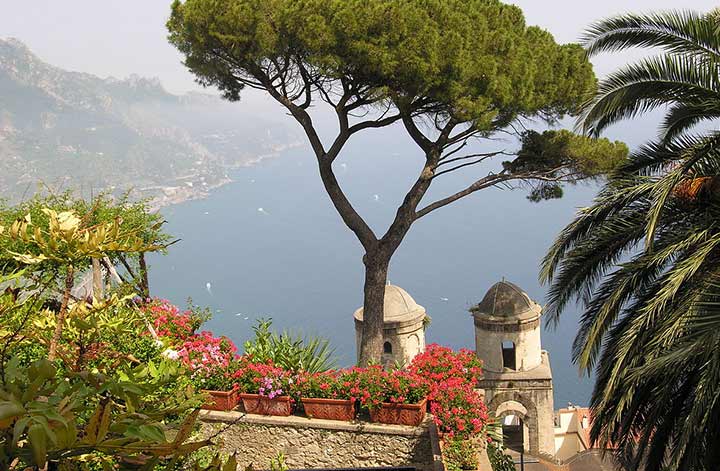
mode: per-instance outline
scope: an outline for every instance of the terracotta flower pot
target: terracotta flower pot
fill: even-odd
[[[412,426],[419,426],[423,421],[426,414],[426,399],[416,404],[405,404],[383,403],[377,408],[370,409],[370,417],[372,422]]]
[[[200,391],[210,396],[205,403],[200,407],[203,409],[221,411],[228,411],[233,409],[237,406],[239,399],[238,395],[236,391],[225,391],[204,390]]]
[[[348,400],[336,399],[314,398],[306,398],[304,397],[300,399],[304,406],[305,411],[308,416],[313,418],[346,421],[352,421],[355,416],[355,397]]]
[[[272,399],[258,394],[254,394],[240,393],[239,396],[242,400],[244,407],[246,413],[262,415],[287,416],[291,415],[293,408],[290,396],[279,396]]]

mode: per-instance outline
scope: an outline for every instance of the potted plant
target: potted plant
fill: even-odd
[[[219,369],[205,376],[205,373],[193,375],[192,380],[193,384],[203,393],[207,396],[206,402],[201,406],[202,409],[222,411],[227,411],[232,410],[238,405],[239,399],[237,388],[234,384],[234,379],[228,371]]]
[[[230,340],[224,337],[214,337],[210,332],[202,332],[188,337],[183,343],[178,351],[172,351],[172,357],[181,361],[191,372],[191,381],[197,389],[207,394],[209,398],[203,408],[213,410],[231,410],[238,404],[237,390],[233,376],[235,369],[235,346]]]
[[[289,416],[293,410],[293,399],[287,394],[293,381],[289,373],[271,364],[254,363],[246,359],[233,375],[239,391],[238,397],[242,400],[245,411],[251,414],[283,416]]]
[[[428,391],[427,381],[409,371],[400,371],[386,372],[377,364],[358,371],[358,383],[357,392],[362,405],[369,410],[371,421],[381,423],[417,426],[424,420],[426,412],[426,398]]]
[[[307,417],[334,420],[352,421],[355,417],[355,399],[352,390],[355,385],[357,376],[354,371],[331,371],[316,373],[303,373],[298,376],[295,389],[299,395]]]

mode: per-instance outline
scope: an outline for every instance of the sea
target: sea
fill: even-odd
[[[363,283],[362,250],[354,235],[343,224],[322,187],[314,158],[307,147],[298,147],[231,173],[232,183],[216,190],[207,198],[162,208],[168,233],[181,240],[164,255],[153,255],[150,260],[150,292],[185,307],[189,297],[195,305],[207,306],[214,315],[204,328],[232,339],[239,347],[253,335],[253,325],[261,318],[272,319],[274,329],[326,337],[334,347],[339,366],[351,366],[356,359],[353,314],[362,303]],[[542,305],[548,289],[537,281],[540,261],[561,229],[570,222],[578,209],[590,205],[599,185],[593,182],[568,186],[562,199],[534,203],[527,200],[528,188],[503,188],[482,190],[417,221],[392,260],[389,281],[405,289],[432,317],[426,340],[455,348],[474,348],[474,330],[469,308],[480,301],[491,286],[503,278],[516,284]],[[382,234],[394,216],[395,210],[423,165],[418,149],[395,129],[354,138],[333,166],[349,199],[377,233]],[[571,361],[571,346],[578,326],[579,310],[571,307],[563,314],[558,325],[543,328],[542,345],[549,353],[554,379],[555,408],[588,404],[593,381]],[[438,178],[425,202],[453,193],[492,169],[486,166]],[[512,147],[511,142],[492,142],[494,148]]]

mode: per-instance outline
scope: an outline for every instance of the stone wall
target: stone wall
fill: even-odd
[[[295,417],[277,417],[250,415],[237,412],[205,412],[201,417],[204,433],[208,435],[219,432],[218,439],[223,450],[228,453],[238,452],[239,464],[243,467],[252,463],[255,469],[267,469],[271,460],[284,453],[287,465],[292,469],[321,468],[412,466],[424,471],[431,471],[436,461],[431,442],[427,423],[419,427],[409,427],[362,423],[351,423]]]

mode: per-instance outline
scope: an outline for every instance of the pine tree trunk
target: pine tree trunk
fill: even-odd
[[[74,270],[72,266],[69,265],[65,281],[65,288],[64,288],[62,301],[60,309],[56,319],[56,326],[49,348],[48,358],[51,362],[55,360],[57,348],[61,338],[63,328],[64,320],[66,316],[70,297],[74,282]]]
[[[384,308],[384,297],[390,257],[366,254],[364,258],[365,272],[363,313],[363,327],[360,350],[358,357],[358,365],[364,366],[371,362],[379,363],[382,355],[384,338],[383,332]]]

